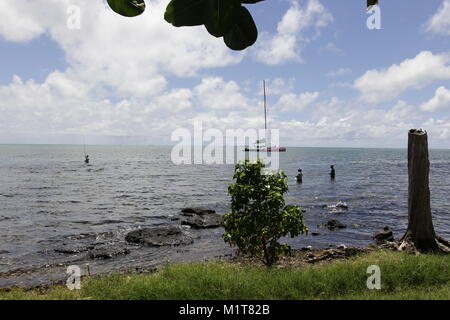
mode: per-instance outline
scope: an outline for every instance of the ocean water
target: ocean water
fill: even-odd
[[[190,246],[151,248],[128,244],[123,240],[127,232],[141,227],[179,224],[175,220],[183,207],[200,205],[214,208],[219,213],[227,212],[229,204],[228,186],[232,181],[234,165],[174,165],[170,159],[171,147],[137,146],[86,146],[92,161],[88,167],[83,163],[84,153],[83,146],[65,145],[0,145],[0,286],[20,284],[38,284],[65,277],[62,267],[70,264],[89,265],[92,272],[97,273],[121,270],[144,269],[170,261],[208,259],[234,252],[220,237],[224,229],[189,230],[196,240]],[[389,224],[396,238],[401,237],[407,225],[407,169],[406,150],[393,149],[288,148],[287,153],[280,153],[280,167],[289,177],[289,193],[286,198],[288,204],[296,204],[306,209],[305,218],[311,232],[320,233],[288,240],[297,249],[307,245],[318,247],[340,244],[364,246],[372,242],[372,234]],[[430,150],[431,169],[430,182],[434,224],[437,234],[450,239],[450,150]],[[91,249],[119,250],[125,248],[129,254],[120,254],[111,259],[98,259],[88,255]],[[348,226],[344,230],[329,231],[319,225],[331,219],[337,219]],[[342,200],[348,204],[349,210],[337,210],[330,206]],[[297,168],[303,168],[303,184],[296,184],[295,177]],[[331,182],[328,174],[330,163],[336,166],[336,180]],[[71,252],[60,248],[81,249]],[[43,268],[49,272],[37,275]]]

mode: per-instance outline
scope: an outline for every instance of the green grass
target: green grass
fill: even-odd
[[[268,269],[263,267],[245,266],[221,262],[178,264],[165,267],[155,274],[111,275],[96,279],[83,279],[81,290],[70,291],[63,286],[56,286],[43,292],[38,290],[10,289],[10,291],[0,290],[0,299],[77,299],[81,298],[100,299],[450,299],[450,255],[420,255],[416,256],[403,253],[379,250],[347,260],[300,268]],[[381,290],[368,290],[366,286],[368,265],[378,265],[381,269]]]

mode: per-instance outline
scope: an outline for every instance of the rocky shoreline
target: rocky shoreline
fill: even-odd
[[[197,232],[211,230],[222,226],[222,215],[217,213],[213,209],[205,207],[187,207],[182,209],[179,216],[170,218],[171,222],[169,225],[140,228],[129,231],[124,236],[123,243],[117,244],[100,243],[95,245],[65,244],[53,249],[56,254],[78,258],[69,263],[59,263],[16,270],[0,273],[0,287],[17,286],[32,286],[36,287],[65,282],[67,266],[82,261],[81,265],[86,266],[82,271],[82,275],[99,276],[110,273],[152,272],[165,263],[161,261],[155,263],[143,260],[142,265],[112,270],[91,272],[89,264],[84,261],[106,261],[116,258],[124,257],[148,248],[171,250],[178,248],[188,248],[198,240]],[[296,265],[303,265],[345,258],[370,250],[370,248],[350,247],[343,244],[323,249],[316,249],[309,246],[294,250],[292,256],[285,257],[280,261],[279,266]],[[254,259],[246,257],[239,257],[232,253],[219,251],[214,254],[214,259],[240,263],[247,263],[258,264],[259,262]],[[382,231],[375,233],[373,237],[376,245],[391,247],[394,240],[392,231],[386,226]],[[324,222],[316,227],[325,228],[333,232],[347,227],[335,218]],[[327,208],[347,210],[347,204],[335,206],[329,206]],[[192,260],[211,260],[211,254],[208,258],[196,256]],[[315,232],[310,235],[317,237],[319,233]],[[37,281],[30,281],[33,277],[41,280]],[[231,248],[229,252],[235,252]]]

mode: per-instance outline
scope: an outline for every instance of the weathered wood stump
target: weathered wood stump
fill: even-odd
[[[446,241],[436,235],[433,225],[432,219],[430,199],[429,180],[429,157],[428,150],[427,131],[413,129],[409,131],[408,142],[408,173],[409,177],[408,198],[408,227],[406,232],[399,244],[399,250],[416,250],[424,252],[431,251],[437,251],[450,252],[450,244]]]

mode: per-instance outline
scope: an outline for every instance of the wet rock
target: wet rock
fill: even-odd
[[[168,245],[174,245],[172,246],[191,244],[194,239],[187,234],[179,227],[155,227],[153,228],[144,228],[132,231],[127,234],[125,238],[127,242],[143,244],[156,247]]]
[[[209,213],[211,214],[203,215],[197,215],[185,217],[181,222],[182,225],[188,225],[195,229],[208,228],[213,228],[220,227],[222,224],[222,216],[216,213]]]
[[[203,207],[190,207],[182,209],[182,214],[183,218],[181,222],[182,225],[186,225],[190,226],[195,229],[210,228],[214,228],[222,226],[222,216],[216,213],[215,210]]]
[[[321,234],[317,232],[311,232],[310,234],[313,236],[318,236]]]
[[[182,215],[186,216],[201,215],[211,214],[215,213],[215,210],[209,208],[203,207],[188,207],[181,210],[182,211]]]
[[[125,255],[130,253],[130,251],[126,248],[118,248],[111,246],[107,246],[103,247],[97,248],[90,250],[88,254],[91,259],[104,259],[104,260],[113,258],[114,257],[120,255]]]
[[[346,225],[345,225],[339,221],[335,219],[332,219],[325,223],[324,226],[330,230],[334,231],[335,230],[339,229],[346,228]]]
[[[384,231],[376,232],[373,237],[373,238],[377,244],[383,244],[386,242],[393,242],[394,240],[393,233],[388,226],[385,226],[383,230]]]
[[[9,251],[5,250],[0,250],[0,254],[6,254],[11,253]]]

